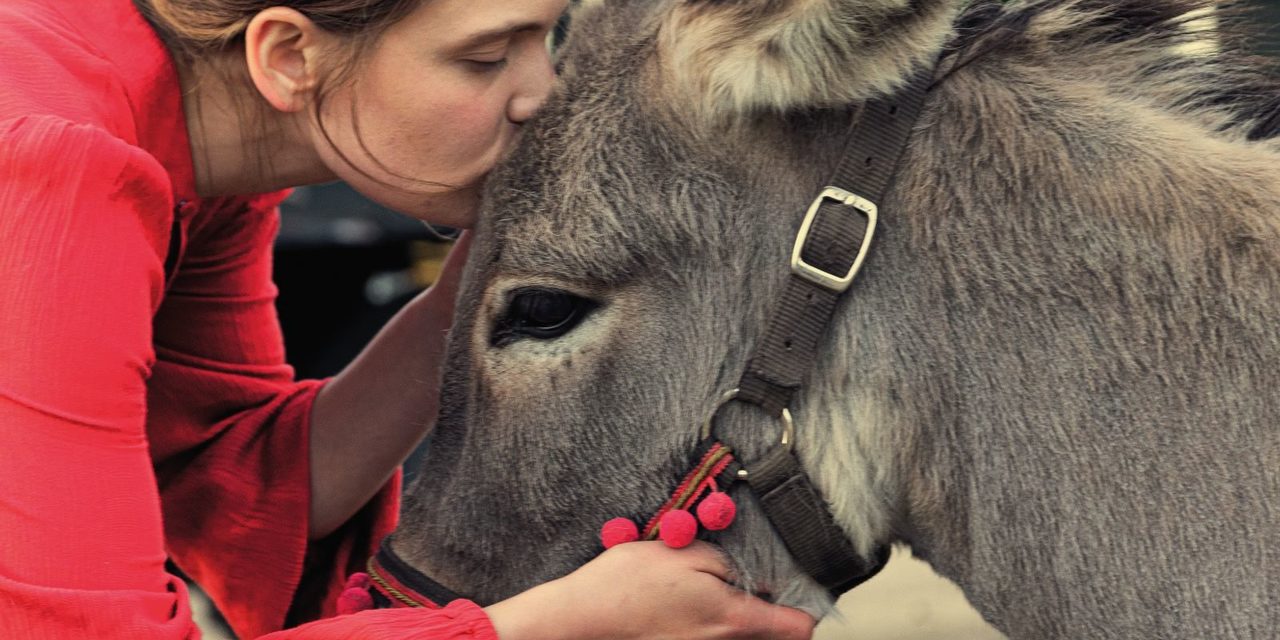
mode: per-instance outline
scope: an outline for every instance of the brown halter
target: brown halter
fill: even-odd
[[[783,422],[782,441],[757,460],[744,464],[737,477],[746,481],[774,528],[801,569],[836,597],[877,574],[888,558],[888,547],[880,543],[871,557],[863,557],[835,521],[827,505],[794,454],[794,425],[788,406],[816,361],[823,337],[842,295],[848,291],[868,254],[883,202],[933,81],[933,67],[922,70],[892,96],[867,102],[851,133],[844,157],[831,182],[811,204],[796,238],[790,262],[791,273],[763,339],[751,357],[737,387],[722,398],[720,407],[733,400],[753,404]],[[711,419],[701,433],[704,439],[714,438]]]

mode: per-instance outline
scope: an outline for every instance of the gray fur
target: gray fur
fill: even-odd
[[[867,549],[879,542],[905,543],[960,586],[986,618],[1013,638],[1276,638],[1280,623],[1280,198],[1280,145],[1255,134],[1273,101],[1232,99],[1232,84],[1266,77],[1223,54],[1190,57],[1174,52],[1172,18],[1205,2],[1051,0],[1008,5],[999,29],[966,35],[964,51],[950,54],[889,198],[873,253],[830,328],[826,349],[796,404],[799,454],[845,528]],[[849,113],[806,95],[786,106],[723,102],[710,120],[704,104],[676,89],[660,59],[681,3],[618,0],[578,17],[561,86],[528,130],[518,152],[494,175],[451,341],[442,414],[392,544],[407,560],[451,587],[487,603],[568,572],[598,552],[597,530],[608,518],[652,514],[686,469],[701,419],[739,375],[777,297],[800,214],[836,165]],[[786,603],[826,612],[828,597],[797,571],[746,493],[737,492],[742,518],[720,539],[750,584],[762,585]],[[560,339],[492,345],[489,336],[513,286],[561,287],[602,304],[580,327]],[[775,421],[748,407],[733,407],[720,423],[721,435],[750,460],[778,437]],[[848,76],[845,95],[874,95],[877,80]],[[843,0],[847,15],[888,0]],[[753,2],[721,0],[702,10],[738,10]]]

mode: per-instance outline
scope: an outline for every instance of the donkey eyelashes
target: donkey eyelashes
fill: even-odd
[[[578,326],[584,318],[599,306],[597,302],[562,290],[538,287],[516,289],[510,293],[503,313],[495,325],[491,338],[492,346],[499,347],[527,338],[542,340],[550,340],[563,336]]]

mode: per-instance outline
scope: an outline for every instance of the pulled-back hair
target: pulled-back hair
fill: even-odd
[[[134,0],[135,6],[152,24],[175,55],[186,62],[204,55],[225,51],[242,42],[248,24],[256,14],[270,7],[280,6],[297,10],[327,31],[352,38],[355,45],[370,43],[387,28],[410,13],[424,0]]]
[[[314,114],[324,137],[336,153],[354,169],[370,179],[381,181],[363,169],[336,145],[319,117],[328,89],[349,80],[363,55],[387,29],[429,0],[133,0],[135,6],[156,31],[179,65],[193,71],[197,63],[242,48],[249,23],[259,12],[272,7],[285,7],[298,11],[324,30],[346,38],[349,47],[333,66],[324,70],[324,78],[315,89]],[[439,185],[433,182],[399,175],[374,157],[364,145],[357,128],[356,134],[362,152],[382,169],[393,175],[427,185]],[[241,117],[262,123],[261,114],[241,103]],[[228,83],[250,83],[246,73],[221,78]],[[261,165],[270,165],[271,157],[263,157],[258,160]]]

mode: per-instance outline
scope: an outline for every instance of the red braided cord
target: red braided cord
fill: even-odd
[[[417,594],[411,589],[397,580],[389,571],[385,571],[375,556],[370,558],[366,566],[366,570],[370,577],[372,587],[378,591],[390,601],[393,607],[418,607],[432,609],[441,609],[441,605]]]
[[[727,447],[720,443],[715,443],[694,468],[682,481],[670,497],[646,524],[641,535],[641,539],[652,540],[657,538],[659,521],[664,514],[674,509],[683,509],[697,501],[709,488],[714,487],[714,479],[728,467],[734,460],[732,453]]]

